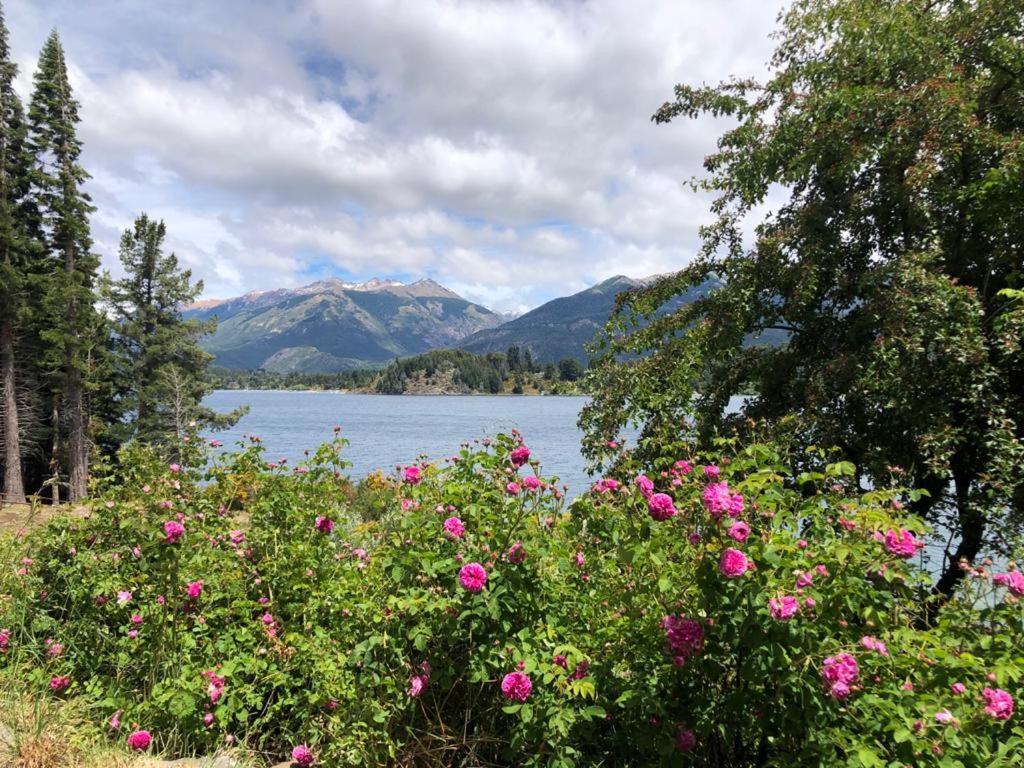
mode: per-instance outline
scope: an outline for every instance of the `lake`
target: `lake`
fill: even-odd
[[[421,453],[438,460],[457,454],[461,443],[518,428],[535,457],[542,461],[542,474],[558,476],[576,494],[590,485],[580,447],[582,434],[575,423],[587,397],[548,396],[395,396],[325,392],[217,390],[204,399],[206,405],[220,411],[228,411],[246,403],[251,411],[232,428],[215,434],[228,447],[250,434],[262,438],[270,460],[286,457],[291,464],[303,458],[303,452],[331,439],[334,425],[341,426],[341,434],[351,442],[345,457],[352,463],[351,476],[360,477],[379,468],[391,472],[395,466],[413,463]]]

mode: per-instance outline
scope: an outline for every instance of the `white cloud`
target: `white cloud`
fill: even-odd
[[[710,120],[655,127],[648,118],[680,82],[715,82],[733,75],[761,74],[771,49],[768,37],[783,0],[679,0],[592,0],[586,3],[447,0],[283,0],[127,5],[117,0],[23,0],[6,6],[14,50],[23,70],[18,86],[27,93],[31,63],[50,27],[57,26],[64,40],[82,113],[81,133],[95,201],[94,236],[107,265],[115,265],[118,233],[140,209],[167,221],[170,243],[213,295],[298,284],[333,271],[348,277],[431,275],[470,297],[502,309],[528,307],[618,273],[638,276],[682,266],[698,247],[697,226],[708,219],[707,202],[686,187],[725,124]]]

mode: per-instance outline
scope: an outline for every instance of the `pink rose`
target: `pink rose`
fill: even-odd
[[[334,521],[327,517],[323,516],[317,516],[315,520],[315,527],[320,533],[329,534],[333,531],[334,525]]]
[[[541,484],[540,480],[534,475],[530,475],[523,479],[523,486],[530,491],[534,491],[540,488]]]
[[[203,589],[203,580],[187,583],[186,591],[188,598],[193,600],[197,599],[201,596]]]
[[[769,601],[769,607],[771,616],[777,620],[785,621],[793,617],[799,610],[799,602],[796,597],[790,596],[784,596],[776,598],[772,597]]]
[[[429,682],[429,676],[426,674],[419,674],[410,676],[409,686],[407,690],[407,695],[413,698],[418,698],[426,688]]]
[[[487,581],[488,577],[486,572],[482,565],[476,562],[472,562],[463,566],[459,572],[459,578],[463,588],[472,593],[478,593],[483,589]]]
[[[665,521],[670,519],[677,514],[673,500],[669,495],[662,493],[653,493],[648,500],[648,508],[651,518],[657,521]]]
[[[738,520],[731,525],[728,531],[728,536],[738,542],[745,542],[750,534],[750,528],[748,524]]]
[[[635,482],[636,486],[645,498],[650,498],[654,491],[654,483],[645,475],[641,474],[636,477]]]
[[[526,445],[521,445],[511,451],[510,455],[510,459],[513,465],[517,468],[527,463],[530,457],[530,450]]]
[[[407,466],[403,472],[403,479],[407,484],[414,485],[420,483],[422,476],[420,468],[417,466]]]
[[[521,541],[516,541],[509,549],[507,555],[508,560],[510,563],[518,565],[525,561],[526,552]]]
[[[884,536],[884,543],[887,551],[902,558],[910,558],[914,556],[919,548],[923,547],[923,542],[919,542],[910,531],[900,528],[898,532],[890,529]]]
[[[313,765],[315,760],[315,756],[311,749],[306,744],[301,744],[294,747],[292,751],[292,759],[295,764],[304,767]]]
[[[675,743],[676,749],[683,752],[688,752],[694,749],[697,740],[694,732],[685,728],[680,728],[676,734]]]
[[[744,553],[734,548],[729,548],[724,550],[720,558],[719,569],[722,574],[728,578],[736,578],[743,575],[747,571],[750,566],[750,562]]]
[[[163,528],[165,535],[165,543],[170,544],[174,544],[183,536],[185,529],[183,525],[177,520],[168,520],[163,524]]]
[[[461,538],[465,533],[465,527],[461,520],[457,517],[448,517],[443,523],[443,529],[446,534],[453,538]]]
[[[129,734],[127,738],[127,743],[129,748],[135,751],[144,751],[148,749],[152,740],[151,734],[145,730],[136,730]]]
[[[532,690],[532,683],[530,679],[526,674],[517,671],[505,675],[501,683],[501,690],[504,697],[509,700],[517,702],[524,702],[530,697]]]

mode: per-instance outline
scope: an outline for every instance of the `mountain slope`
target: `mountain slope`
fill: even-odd
[[[474,353],[502,352],[512,345],[529,348],[535,360],[542,362],[555,362],[564,358],[574,358],[585,363],[588,357],[585,347],[605,324],[613,308],[616,294],[642,285],[647,282],[619,275],[573,295],[555,299],[500,326],[479,331],[465,338],[458,346]],[[702,286],[670,304],[668,309],[699,298],[713,286]]]
[[[332,279],[295,289],[253,293],[220,302],[207,301],[184,309],[184,315],[199,318],[217,317],[217,331],[203,341],[203,347],[216,356],[216,365],[236,369],[264,369],[277,372],[332,372],[382,365],[399,356],[414,355],[437,347],[454,346],[467,335],[500,324],[501,318],[486,308],[470,302],[431,280],[421,280],[410,284],[376,280],[358,285]]]

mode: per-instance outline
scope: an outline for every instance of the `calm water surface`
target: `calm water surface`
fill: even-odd
[[[232,428],[215,434],[228,447],[249,434],[263,438],[269,460],[286,456],[291,464],[303,458],[303,452],[331,439],[333,426],[337,424],[350,443],[346,458],[354,464],[349,471],[356,478],[378,469],[392,471],[395,465],[412,463],[420,453],[437,460],[456,454],[463,442],[519,428],[546,475],[556,475],[577,494],[590,485],[580,450],[581,433],[575,422],[587,398],[554,396],[393,396],[314,392],[218,390],[207,397],[204,404],[224,412],[246,403],[251,411]]]

